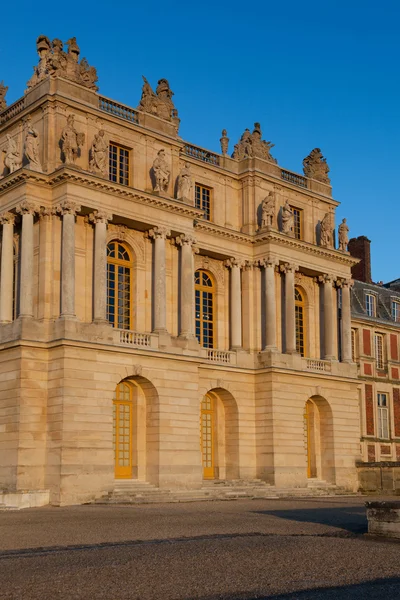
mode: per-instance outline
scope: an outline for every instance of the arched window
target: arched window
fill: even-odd
[[[206,348],[214,348],[214,291],[215,293],[214,283],[210,275],[206,272],[202,270],[195,271],[195,303],[196,325],[196,336],[200,344]]]
[[[304,299],[302,294],[297,287],[295,288],[295,314],[296,336],[296,350],[301,356],[305,356],[305,310]]]
[[[107,318],[113,327],[124,329],[132,329],[132,261],[131,254],[126,245],[117,241],[111,241],[107,246]]]

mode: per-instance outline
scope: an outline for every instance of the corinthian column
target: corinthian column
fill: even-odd
[[[324,317],[324,358],[327,360],[332,360],[335,358],[333,329],[336,325],[336,319],[334,319],[333,308],[333,299],[332,288],[335,278],[330,275],[323,275],[319,277],[319,281],[323,284],[323,295]]]
[[[265,278],[265,343],[266,341],[265,350],[277,350],[276,321],[276,296],[275,271],[276,261],[270,258],[267,258],[260,260],[260,266],[264,266]]]
[[[37,210],[36,205],[26,200],[24,200],[16,209],[18,213],[22,215],[21,251],[20,274],[20,287],[19,316],[24,317],[33,317],[33,225],[34,215]]]
[[[103,323],[107,321],[107,310],[106,306],[107,286],[107,222],[111,220],[113,215],[101,210],[96,210],[89,216],[89,220],[95,224],[94,247],[93,289],[94,300],[93,303],[93,321],[99,323]]]
[[[292,264],[285,263],[285,265],[281,265],[280,269],[285,275],[285,352],[289,354],[296,353],[296,336],[295,313],[295,286],[294,275],[297,270],[298,272],[298,267]]]
[[[342,280],[340,284],[342,289],[342,362],[352,362],[351,326],[351,310],[350,297],[352,282],[351,280]]]
[[[69,200],[65,200],[57,206],[56,211],[62,215],[63,222],[62,227],[61,278],[61,317],[75,317],[75,216],[81,210],[81,206],[74,202]]]
[[[14,268],[13,239],[13,235],[15,215],[10,213],[4,213],[0,215],[0,222],[2,225],[1,267],[0,292],[0,323],[6,323],[13,321],[13,284],[14,280],[13,276]]]
[[[195,313],[194,275],[194,262],[193,253],[197,251],[196,246],[196,241],[194,237],[188,234],[184,234],[176,238],[176,243],[181,246],[181,270],[180,293],[180,336],[184,338],[190,339],[195,337],[194,331]]]
[[[148,233],[149,237],[154,239],[154,265],[153,280],[154,284],[153,291],[153,331],[160,333],[167,331],[166,322],[166,305],[167,301],[166,294],[166,238],[170,235],[170,231],[167,227],[161,226],[151,229]]]
[[[237,349],[242,347],[242,302],[241,279],[241,270],[244,265],[244,261],[232,258],[225,261],[225,266],[231,269],[230,286],[230,323],[231,345],[231,349]]]

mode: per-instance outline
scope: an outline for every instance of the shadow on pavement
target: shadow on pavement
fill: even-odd
[[[367,532],[368,526],[365,508],[362,506],[347,506],[345,507],[302,509],[276,510],[256,511],[259,514],[264,514],[298,522],[317,523],[345,530],[354,534],[363,534]]]
[[[248,593],[244,592],[232,595],[233,594],[202,597],[196,600],[368,600],[400,600],[400,577],[393,578],[378,579],[367,582],[343,586],[310,589],[289,593],[274,595],[264,595],[261,593],[254,596],[254,591]]]

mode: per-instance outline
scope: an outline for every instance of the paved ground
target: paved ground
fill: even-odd
[[[18,512],[0,512],[0,600],[29,600],[88,599],[124,600],[243,599],[316,600],[359,599],[400,600],[400,543],[365,537],[366,525],[364,499],[356,498],[231,501],[133,506],[94,506],[30,509]]]

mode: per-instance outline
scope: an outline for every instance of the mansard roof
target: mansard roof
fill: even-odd
[[[384,284],[367,283],[360,281],[354,279],[354,285],[352,289],[352,314],[353,318],[360,318],[368,320],[392,325],[400,327],[400,323],[394,321],[392,314],[392,307],[391,305],[393,300],[400,302],[400,280],[383,285]],[[365,294],[373,294],[376,298],[376,307],[377,317],[368,317],[365,306]],[[395,290],[390,284],[398,282],[399,286]]]

